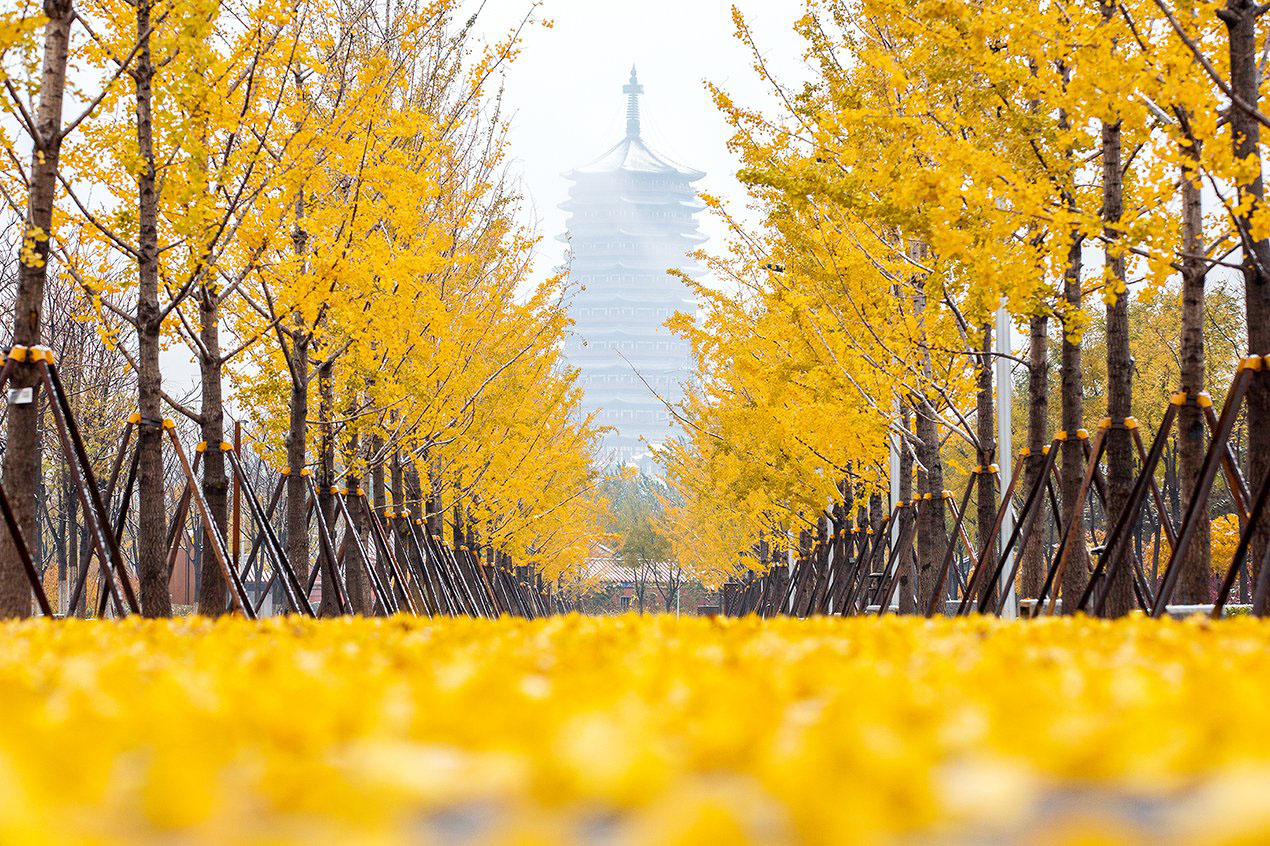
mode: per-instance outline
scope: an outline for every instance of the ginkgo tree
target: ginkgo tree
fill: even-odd
[[[1177,343],[1189,363],[1180,381],[1190,393],[1188,468],[1197,467],[1195,396],[1204,384],[1201,313],[1204,275],[1234,249],[1241,212],[1228,201],[1226,219],[1203,215],[1197,183],[1207,180],[1221,197],[1250,178],[1232,162],[1221,88],[1222,62],[1196,63],[1190,54],[1220,27],[1214,4],[1184,4],[1179,12],[1161,1],[1111,4],[897,2],[889,0],[811,3],[794,26],[805,39],[813,79],[798,88],[769,75],[760,44],[737,12],[737,31],[775,95],[772,110],[750,110],[716,87],[714,100],[733,127],[740,177],[762,217],[757,227],[737,226],[728,252],[710,260],[721,285],[703,297],[705,318],[696,326],[679,317],[676,327],[692,338],[702,374],[699,395],[684,408],[685,444],[669,451],[669,472],[687,487],[687,513],[748,511],[749,539],[730,545],[740,553],[772,530],[771,508],[786,509],[806,525],[835,502],[846,507],[860,496],[843,482],[851,471],[875,492],[890,481],[882,459],[888,436],[902,449],[900,500],[911,500],[912,470],[917,473],[917,570],[901,588],[901,608],[915,586],[917,606],[932,599],[927,575],[943,556],[949,529],[942,503],[948,438],[968,443],[980,468],[1012,458],[996,454],[993,435],[990,322],[1000,306],[1029,328],[1030,403],[1027,480],[1037,482],[1048,432],[1050,319],[1061,328],[1062,523],[1081,525],[1085,506],[1075,500],[1084,474],[1083,432],[1093,428],[1082,398],[1082,341],[1096,301],[1103,303],[1109,523],[1113,522],[1137,470],[1128,427],[1134,405],[1165,403],[1167,395],[1135,397],[1130,349],[1133,291],[1159,292],[1176,273],[1186,280],[1187,311]],[[1062,575],[1062,596],[1078,599],[1088,578],[1083,544],[1078,542]],[[976,519],[981,545],[986,543],[999,492],[981,471]],[[1134,601],[1127,567],[1119,567],[1107,593],[1108,613],[1126,613]],[[1043,559],[1037,533],[1024,555],[1025,584],[1036,585]],[[1182,562],[1195,583],[1207,578],[1202,542]]]
[[[104,85],[73,123],[76,137],[30,202],[51,208],[24,248],[32,275],[51,260],[74,279],[102,318],[103,333],[132,366],[141,412],[136,550],[143,612],[169,614],[166,534],[174,496],[165,479],[161,421],[176,412],[197,423],[205,444],[201,485],[217,529],[228,531],[224,443],[227,408],[246,416],[248,439],[271,469],[287,477],[283,520],[291,569],[303,580],[312,567],[310,504],[332,521],[337,490],[350,495],[352,531],[366,536],[371,506],[386,520],[419,518],[440,538],[448,521],[455,543],[475,545],[486,564],[529,566],[553,580],[580,561],[603,508],[590,460],[598,429],[579,410],[580,392],[559,355],[567,321],[564,279],[531,277],[536,234],[526,226],[516,186],[505,172],[506,122],[499,112],[497,88],[536,7],[504,36],[481,44],[454,2],[400,4],[390,7],[317,0],[288,7],[234,0],[195,0],[119,5],[100,0],[48,25],[53,45],[74,19],[83,35],[59,60]],[[196,401],[165,388],[158,352],[183,342],[200,368]],[[6,22],[4,51],[29,63],[41,36],[38,10],[26,9]],[[200,611],[213,614],[227,610],[225,586],[210,572],[201,582]],[[356,558],[345,561],[354,609],[368,614],[374,607]],[[4,171],[11,208],[19,209],[33,183],[24,173]],[[21,593],[21,570],[6,557],[4,583]],[[10,97],[10,108],[20,114],[33,84]],[[46,238],[55,207],[65,231]],[[322,613],[334,613],[333,592],[323,591]],[[308,475],[318,481],[316,503],[308,502]],[[24,596],[5,613],[28,613]],[[37,145],[36,166],[50,159]],[[7,470],[9,495],[20,490]]]

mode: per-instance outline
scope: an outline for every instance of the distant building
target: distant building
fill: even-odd
[[[576,325],[565,346],[566,358],[580,370],[585,412],[598,411],[598,423],[616,429],[604,440],[602,461],[648,467],[647,444],[662,444],[671,433],[671,416],[665,404],[682,400],[681,385],[692,373],[689,345],[662,325],[676,311],[695,314],[695,304],[683,283],[666,272],[674,267],[694,277],[703,273],[686,255],[706,239],[698,231],[695,213],[703,208],[692,185],[705,173],[678,165],[650,149],[640,135],[639,96],[643,90],[632,67],[629,83],[622,88],[628,99],[625,138],[594,162],[565,174],[572,183],[569,200],[560,206],[570,213],[567,237],[572,253],[571,277],[576,287],[570,310]]]
[[[580,608],[590,614],[617,613],[640,610],[639,594],[642,590],[644,596],[643,609],[650,613],[665,610],[665,597],[675,588],[666,578],[675,566],[670,562],[657,562],[642,567],[626,564],[615,550],[605,544],[594,542],[573,584],[566,586],[582,593]]]
[[[639,596],[643,592],[643,610],[647,613],[677,613],[716,616],[719,612],[720,594],[705,587],[698,579],[682,571],[675,562],[660,562],[642,567],[630,567],[612,547],[599,542],[593,542],[581,568],[572,572],[558,583],[557,588],[575,602],[579,611],[588,614],[614,614],[641,610]]]

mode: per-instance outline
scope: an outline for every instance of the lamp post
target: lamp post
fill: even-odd
[[[890,522],[890,546],[892,550],[899,541],[900,533],[899,521],[896,517],[896,511],[900,496],[900,453],[901,445],[898,433],[892,432],[888,435],[889,453],[889,464],[890,512],[892,516]],[[895,556],[895,567],[902,566],[901,556]],[[883,583],[889,578],[889,574],[885,569],[882,575]],[[897,401],[896,405],[897,415],[899,406]]]
[[[1000,469],[999,480],[1002,497],[1010,487],[1012,468],[1012,414],[1013,361],[1006,357],[1011,351],[1011,325],[1010,316],[1003,305],[996,312],[996,388],[998,433],[997,440],[997,463]],[[1013,529],[1014,515],[1009,503],[1003,501],[1004,516],[998,536],[998,543],[1002,552]],[[1018,612],[1017,594],[1013,580],[1007,585],[1002,585],[1002,589],[1007,591],[1007,599],[1003,611],[1003,618],[1016,619]],[[1012,570],[1013,551],[1003,562],[1001,578],[1005,578]]]

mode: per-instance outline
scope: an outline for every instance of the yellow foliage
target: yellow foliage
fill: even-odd
[[[1263,842],[1270,834],[1265,798],[1270,772],[1263,704],[1270,695],[1270,626],[1247,618],[1216,623],[1048,619],[1021,625],[988,620],[850,619],[779,620],[569,616],[544,620],[211,620],[29,623],[0,625],[0,682],[6,694],[0,735],[0,841],[8,843],[595,843],[694,843],[824,844],[1028,839],[1041,831],[1057,843],[1079,831],[1102,842],[1185,844]]]
[[[732,226],[732,238],[705,261],[715,273],[714,291],[698,290],[705,306],[696,326],[681,318],[672,327],[691,340],[702,378],[701,390],[685,404],[685,442],[663,456],[684,501],[679,537],[708,539],[694,553],[709,571],[739,571],[761,537],[789,540],[834,505],[852,509],[865,494],[886,490],[888,437],[911,450],[915,417],[937,420],[932,442],[973,443],[974,384],[983,329],[1001,306],[1018,322],[1042,315],[1068,341],[1079,344],[1090,330],[1095,309],[1142,290],[1155,302],[1139,331],[1150,338],[1145,407],[1163,408],[1177,368],[1161,354],[1157,336],[1168,332],[1176,347],[1176,288],[1168,288],[1181,256],[1177,187],[1183,164],[1206,185],[1247,183],[1256,168],[1233,160],[1223,97],[1153,0],[1115,4],[1065,4],[991,0],[970,4],[937,0],[808,0],[794,28],[805,42],[810,79],[795,86],[769,76],[761,39],[736,10],[736,31],[774,95],[764,110],[745,108],[718,85],[711,88],[717,107],[733,128],[731,141],[758,225],[743,227],[718,201],[709,206]],[[1101,126],[1115,121],[1124,147],[1124,210],[1113,228],[1102,219]],[[1223,42],[1213,4],[1178,4],[1186,36],[1205,46]],[[1208,215],[1201,238],[1217,256],[1235,245],[1226,210]],[[1082,260],[1082,250],[1125,259],[1129,285],[1108,272],[1105,263]],[[1068,300],[1064,287],[1070,272],[1084,300]],[[1213,68],[1222,73],[1224,56],[1212,50]],[[1215,372],[1231,357],[1214,356]]]
[[[491,91],[519,48],[520,30],[482,44],[457,0],[409,0],[386,7],[326,0],[292,6],[259,0],[175,0],[156,8],[147,44],[152,60],[153,145],[158,187],[158,259],[164,344],[184,344],[200,359],[224,357],[225,398],[247,419],[250,442],[276,470],[284,466],[294,384],[309,401],[299,425],[313,463],[324,432],[337,433],[336,485],[346,476],[365,478],[369,465],[413,464],[438,511],[449,516],[457,506],[480,542],[555,577],[580,563],[598,519],[590,457],[597,428],[580,411],[580,391],[560,352],[567,325],[562,278],[529,278],[537,235],[525,225],[521,200],[506,173],[506,122]],[[102,313],[134,309],[138,263],[138,174],[143,166],[138,137],[135,75],[119,71],[119,59],[136,54],[136,6],[126,0],[85,0],[76,4],[77,26],[92,27],[91,38],[75,32],[69,77],[103,85],[101,100],[66,139],[60,164],[67,195],[59,198],[59,256]],[[0,59],[35,61],[39,8],[0,16]],[[25,189],[8,155],[0,167],[0,187],[21,200]],[[327,365],[337,406],[321,411],[316,369]],[[204,353],[203,324],[213,320],[220,332],[216,354]],[[29,231],[20,255],[28,260],[43,232]],[[425,502],[394,501],[393,508],[423,514]]]
[[[1211,551],[1211,566],[1214,573],[1224,576],[1233,560],[1239,542],[1240,530],[1238,516],[1232,513],[1227,513],[1212,519],[1210,523]]]

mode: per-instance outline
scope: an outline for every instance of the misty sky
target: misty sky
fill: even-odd
[[[512,109],[511,153],[514,171],[520,173],[544,237],[536,272],[544,275],[561,260],[564,248],[554,237],[564,231],[566,215],[556,206],[567,198],[568,183],[560,174],[590,161],[621,140],[625,131],[625,99],[621,91],[633,62],[645,91],[641,101],[643,136],[654,149],[685,165],[707,172],[707,177],[697,184],[702,190],[741,202],[743,193],[733,177],[737,164],[725,146],[729,133],[702,84],[706,78],[721,85],[743,104],[766,103],[770,93],[753,70],[750,53],[735,37],[730,3],[725,0],[545,0],[538,13],[554,21],[553,29],[534,28],[525,39],[523,51],[508,72],[506,97]],[[768,65],[784,77],[802,78],[802,42],[792,33],[792,24],[802,9],[802,0],[739,0],[738,4],[760,39]],[[490,35],[508,27],[528,8],[528,0],[488,0],[482,15],[481,31]],[[703,229],[716,247],[723,231],[703,214]]]
[[[565,230],[566,214],[556,207],[567,198],[568,183],[561,173],[591,161],[623,138],[625,131],[625,98],[621,91],[634,62],[645,90],[642,100],[642,135],[653,148],[680,163],[707,172],[697,188],[743,204],[743,192],[732,175],[738,166],[726,147],[729,130],[705,91],[704,79],[720,84],[742,104],[767,103],[771,91],[757,78],[748,49],[735,38],[730,4],[724,0],[544,0],[537,16],[554,21],[554,28],[532,27],[523,41],[523,50],[507,71],[505,98],[511,114],[511,171],[519,176],[542,237],[533,281],[551,272],[563,259],[564,245],[554,238]],[[762,43],[766,62],[784,78],[802,78],[802,42],[791,31],[803,0],[739,0],[739,6]],[[476,29],[486,39],[498,38],[521,19],[533,0],[486,0]],[[197,370],[185,349],[176,344],[162,356],[168,387],[178,394],[197,388]],[[718,247],[724,230],[702,213],[702,231],[713,239],[705,247]],[[473,11],[482,0],[467,0]]]

